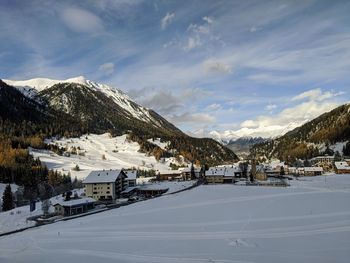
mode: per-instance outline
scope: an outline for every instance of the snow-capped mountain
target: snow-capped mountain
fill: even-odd
[[[133,117],[142,121],[151,122],[160,127],[161,125],[155,117],[151,115],[150,110],[137,104],[130,99],[127,95],[120,90],[104,84],[100,84],[93,81],[89,80],[82,76],[71,78],[64,80],[59,80],[44,78],[37,78],[26,80],[12,80],[4,79],[3,81],[9,85],[16,87],[20,91],[27,97],[36,99],[40,98],[40,93],[48,94],[45,91],[58,84],[70,84],[74,83],[79,88],[83,87],[88,88],[86,91],[93,91],[100,92],[110,98],[119,106],[129,113]],[[69,109],[65,106],[67,114]],[[61,98],[66,102],[66,98]],[[60,101],[57,99],[56,103]]]
[[[164,156],[176,156],[180,153],[191,161],[201,160],[207,163],[237,160],[237,156],[232,151],[213,140],[205,138],[201,139],[188,136],[157,113],[134,102],[128,96],[118,89],[79,77],[65,80],[35,79],[23,81],[5,80],[0,82],[0,136],[4,131],[7,137],[15,138],[22,137],[22,144],[26,144],[35,137],[48,138],[58,136],[63,136],[67,138],[80,136],[91,133],[98,134],[108,133],[114,136],[129,134],[131,140],[140,144],[140,151],[155,156],[159,159]],[[148,142],[152,138],[159,138],[170,143],[169,153]],[[25,139],[26,135],[31,139]]]

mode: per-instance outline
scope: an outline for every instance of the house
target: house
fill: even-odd
[[[127,177],[126,179],[127,183],[127,187],[134,187],[136,186],[137,170],[123,170]]]
[[[137,187],[137,194],[138,196],[142,196],[147,198],[161,195],[165,193],[170,189],[166,187],[156,186],[158,185],[147,184],[149,185],[144,185]]]
[[[323,168],[321,167],[304,167],[304,175],[307,176],[313,176],[322,175],[323,173]]]
[[[167,181],[176,180],[183,180],[183,178],[180,170],[169,170],[165,171],[159,171],[157,176],[157,180],[162,181],[164,181],[169,180]]]
[[[52,204],[55,208],[55,212],[57,215],[68,216],[84,213],[94,208],[94,203],[95,205],[96,200],[88,197],[89,198],[82,198],[72,199],[68,201],[60,200],[58,200]]]
[[[265,167],[262,165],[256,165],[256,169],[254,177],[254,179],[260,180],[264,181],[267,180],[267,176],[265,172]]]
[[[335,168],[335,172],[338,174],[350,174],[350,166],[347,162],[343,161],[339,162],[335,162],[334,164]]]
[[[227,183],[234,183],[235,181],[235,176],[236,174],[240,174],[240,168],[235,166],[230,166],[232,167],[210,167],[205,173],[206,182],[209,184],[213,184],[220,183],[220,184]]]
[[[191,168],[189,167],[185,167],[183,168],[179,168],[179,171],[181,171],[181,175],[184,180],[190,180],[191,178]],[[201,169],[199,168],[194,168],[194,172],[195,178],[199,178],[200,176]]]
[[[116,199],[120,197],[121,192],[127,188],[128,182],[126,181],[127,177],[125,173],[121,170],[102,170],[98,171],[93,171],[87,176],[83,182],[85,189],[85,193],[87,197],[90,197],[96,200],[105,201],[111,201]]]
[[[323,156],[319,156],[315,157],[310,160],[311,162],[311,164],[322,164],[320,163],[327,164],[332,164],[334,161],[334,156],[325,155]]]

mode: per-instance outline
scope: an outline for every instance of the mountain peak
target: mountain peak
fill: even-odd
[[[61,80],[45,78],[36,78],[25,80],[15,80],[3,79],[3,81],[9,85],[17,87],[25,87],[34,89],[38,91],[41,91],[54,85],[60,83],[75,83],[85,85],[87,84],[87,79],[83,76],[76,76],[78,77],[68,78],[70,79]]]

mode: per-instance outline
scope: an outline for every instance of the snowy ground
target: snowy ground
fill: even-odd
[[[206,185],[173,195],[169,195],[82,218],[40,227],[0,238],[0,262],[131,262],[248,262],[348,262],[350,255],[350,175],[338,175],[336,176],[303,178],[303,181],[293,181],[291,187],[284,188],[223,185]]]
[[[36,210],[30,212],[30,208],[29,205],[24,206],[13,209],[9,211],[4,212],[0,212],[0,234],[29,227],[35,225],[34,221],[27,220],[28,217],[40,215],[42,214],[41,202],[36,202]],[[169,188],[166,194],[170,194],[190,187],[196,182],[194,181],[184,181],[180,182],[163,182],[145,183],[141,184],[145,188],[159,189]],[[64,198],[60,195],[50,198],[52,205],[58,202],[62,202]],[[84,194],[84,189],[77,189],[72,191],[77,193],[80,197],[83,192]],[[54,208],[55,207],[51,206],[49,211],[54,212]],[[0,184],[0,190],[2,189],[1,186],[5,184]],[[15,187],[13,188],[18,187],[15,185],[11,185]]]
[[[153,189],[163,189],[168,188],[169,190],[165,193],[168,194],[173,193],[188,188],[192,186],[197,182],[195,181],[178,181],[180,182],[172,181],[164,181],[162,182],[156,182],[152,183],[142,184],[142,187],[148,189],[146,188]]]
[[[0,213],[0,234],[16,230],[36,225],[34,221],[27,220],[27,218],[33,216],[40,215],[42,214],[41,203],[42,202],[37,202],[36,205],[36,210],[30,212],[29,206],[24,206],[13,209],[9,211],[3,212]]]
[[[81,148],[80,152],[86,156],[76,155],[71,155],[70,157],[60,156],[50,151],[31,149],[30,153],[34,155],[35,158],[39,157],[41,161],[47,165],[49,169],[53,169],[61,171],[64,173],[72,172],[71,173],[73,179],[76,175],[79,180],[85,178],[91,170],[106,169],[116,169],[123,168],[128,169],[134,167],[142,169],[166,170],[170,170],[169,163],[177,163],[175,158],[168,158],[163,162],[159,162],[152,156],[147,156],[143,153],[138,152],[140,147],[138,143],[134,142],[130,142],[126,139],[126,135],[115,137],[110,137],[108,133],[105,134],[97,135],[96,134],[84,135],[79,138],[75,138],[56,140],[53,141],[47,140],[47,143],[56,144],[61,147],[67,147],[68,151],[73,146]],[[150,140],[153,143],[165,147],[166,143],[162,143],[156,140],[154,142]],[[77,164],[81,171],[76,171],[72,170]],[[103,155],[105,159],[102,158]]]

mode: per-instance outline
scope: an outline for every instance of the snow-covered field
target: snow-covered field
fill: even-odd
[[[163,170],[170,170],[170,162],[177,163],[176,158],[168,158],[163,162],[159,162],[152,156],[147,156],[143,153],[137,152],[140,148],[139,144],[135,142],[130,142],[126,139],[126,135],[115,137],[111,137],[107,132],[106,134],[96,135],[97,134],[84,135],[79,138],[61,139],[62,140],[47,141],[47,143],[56,144],[61,147],[65,147],[69,150],[73,147],[80,148],[80,152],[86,156],[71,154],[70,157],[60,156],[50,151],[31,149],[31,154],[33,154],[35,158],[39,157],[41,161],[47,165],[49,169],[53,169],[67,173],[70,171],[73,179],[76,175],[79,180],[85,178],[91,170],[108,169],[118,169],[122,168],[127,169],[134,167],[147,170],[150,169],[165,171]],[[156,144],[164,147],[165,144],[158,141],[150,141]],[[72,170],[77,164],[81,170],[79,171]]]
[[[73,220],[40,227],[0,238],[0,262],[138,262],[270,262],[348,262],[350,255],[350,175],[333,175],[335,176],[306,177],[299,181],[291,181],[292,187],[283,188],[223,185],[206,185],[173,195],[169,195],[101,213]]]
[[[37,202],[36,205],[36,210],[30,212],[29,205],[27,206],[18,207],[11,210],[10,211],[0,212],[0,234],[8,232],[25,228],[30,227],[35,225],[34,221],[27,220],[28,217],[40,215],[42,214],[41,202]]]

